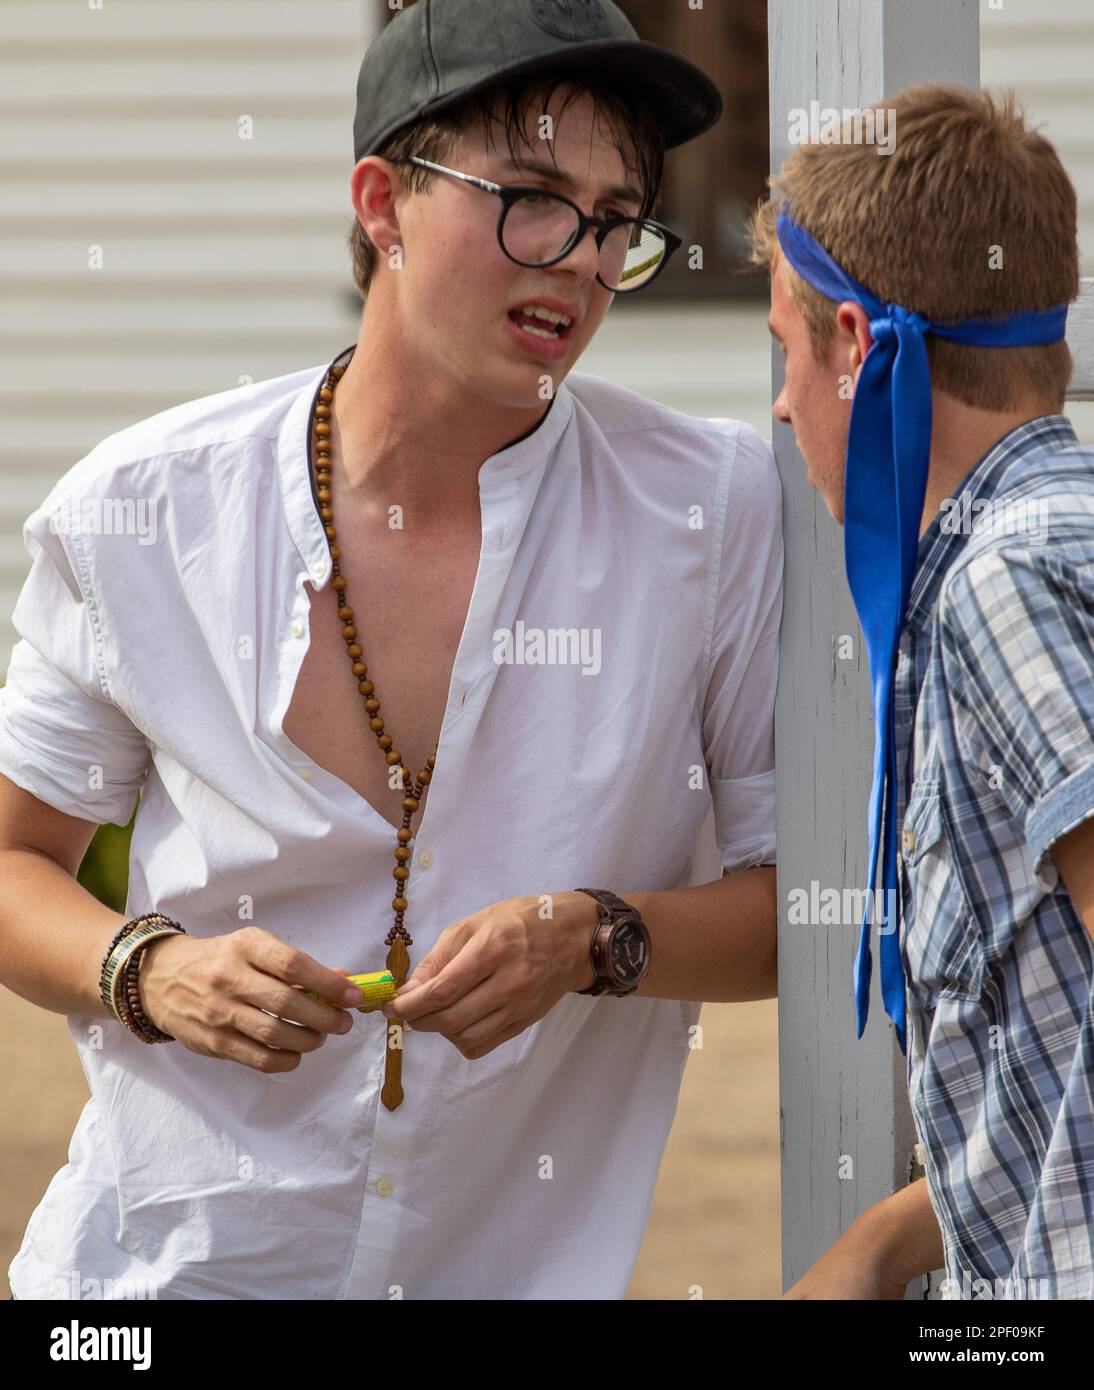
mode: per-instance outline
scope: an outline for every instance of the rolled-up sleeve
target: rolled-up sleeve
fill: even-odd
[[[1011,812],[1023,827],[1035,874],[1048,887],[1055,869],[1048,864],[1052,843],[1094,813],[1094,561],[1078,558],[1080,548],[1072,545],[987,550],[968,563],[949,582],[940,608],[944,653],[958,712],[956,727],[965,757],[993,777]]]
[[[717,843],[724,871],[733,872],[775,861],[775,826],[774,714],[783,594],[783,551],[780,484],[771,447],[749,426],[737,426],[729,444],[731,455],[727,481],[719,503],[724,515],[723,541],[713,595],[709,675],[703,711],[702,736],[709,774]]]
[[[26,522],[23,539],[33,562],[12,616],[20,640],[14,646],[4,687],[0,688],[0,773],[43,802],[64,813],[96,823],[128,824],[151,758],[147,740],[110,698],[100,643],[98,619],[79,533],[51,530],[49,498]]]

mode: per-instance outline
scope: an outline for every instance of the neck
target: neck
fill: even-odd
[[[940,511],[947,498],[952,497],[970,472],[991,448],[1008,433],[1029,420],[1058,411],[1059,405],[1031,400],[1011,411],[992,411],[971,407],[936,389],[932,393],[932,435],[929,471],[920,531],[922,537]]]
[[[437,359],[416,358],[399,323],[378,304],[370,317],[366,307],[355,352],[336,389],[331,423],[335,467],[341,469],[343,489],[356,506],[381,513],[397,503],[408,517],[413,515],[418,533],[432,522],[447,528],[464,520],[477,526],[481,519],[477,474],[486,460],[539,427],[550,405],[538,399],[532,407],[503,404],[477,393],[472,373],[462,380],[438,369]]]

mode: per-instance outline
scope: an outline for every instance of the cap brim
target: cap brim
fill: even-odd
[[[643,41],[589,40],[579,45],[496,69],[486,78],[423,105],[419,112],[382,136],[378,144],[414,121],[448,108],[511,77],[592,69],[608,76],[609,84],[625,86],[645,98],[664,135],[667,150],[691,141],[714,126],[724,112],[724,101],[718,88],[701,68],[665,47]]]

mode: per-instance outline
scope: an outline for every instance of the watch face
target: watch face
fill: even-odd
[[[608,962],[612,975],[619,984],[628,986],[636,984],[645,972],[648,956],[646,933],[635,921],[624,921],[619,924],[609,943]]]

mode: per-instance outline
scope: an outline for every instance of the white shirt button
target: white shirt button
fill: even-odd
[[[294,618],[290,626],[290,632],[294,638],[300,638],[304,635],[305,627],[303,619],[299,618]]]
[[[422,850],[418,856],[418,862],[422,869],[427,869],[433,864],[433,854],[427,850]]]
[[[1035,881],[1044,893],[1053,893],[1059,885],[1059,873],[1051,858],[1046,857],[1039,872],[1035,876]]]
[[[383,1177],[377,1180],[376,1185],[376,1190],[379,1195],[385,1197],[391,1195],[394,1190],[394,1183],[389,1178]]]
[[[916,838],[914,828],[910,827],[905,827],[902,833],[902,844],[905,855],[908,855],[914,852],[916,844]]]
[[[325,580],[329,571],[329,566],[327,562],[319,562],[313,567],[312,576],[316,581],[321,582]]]
[[[303,766],[298,769],[299,776],[306,781],[311,781],[313,777],[313,770],[307,766]]]

